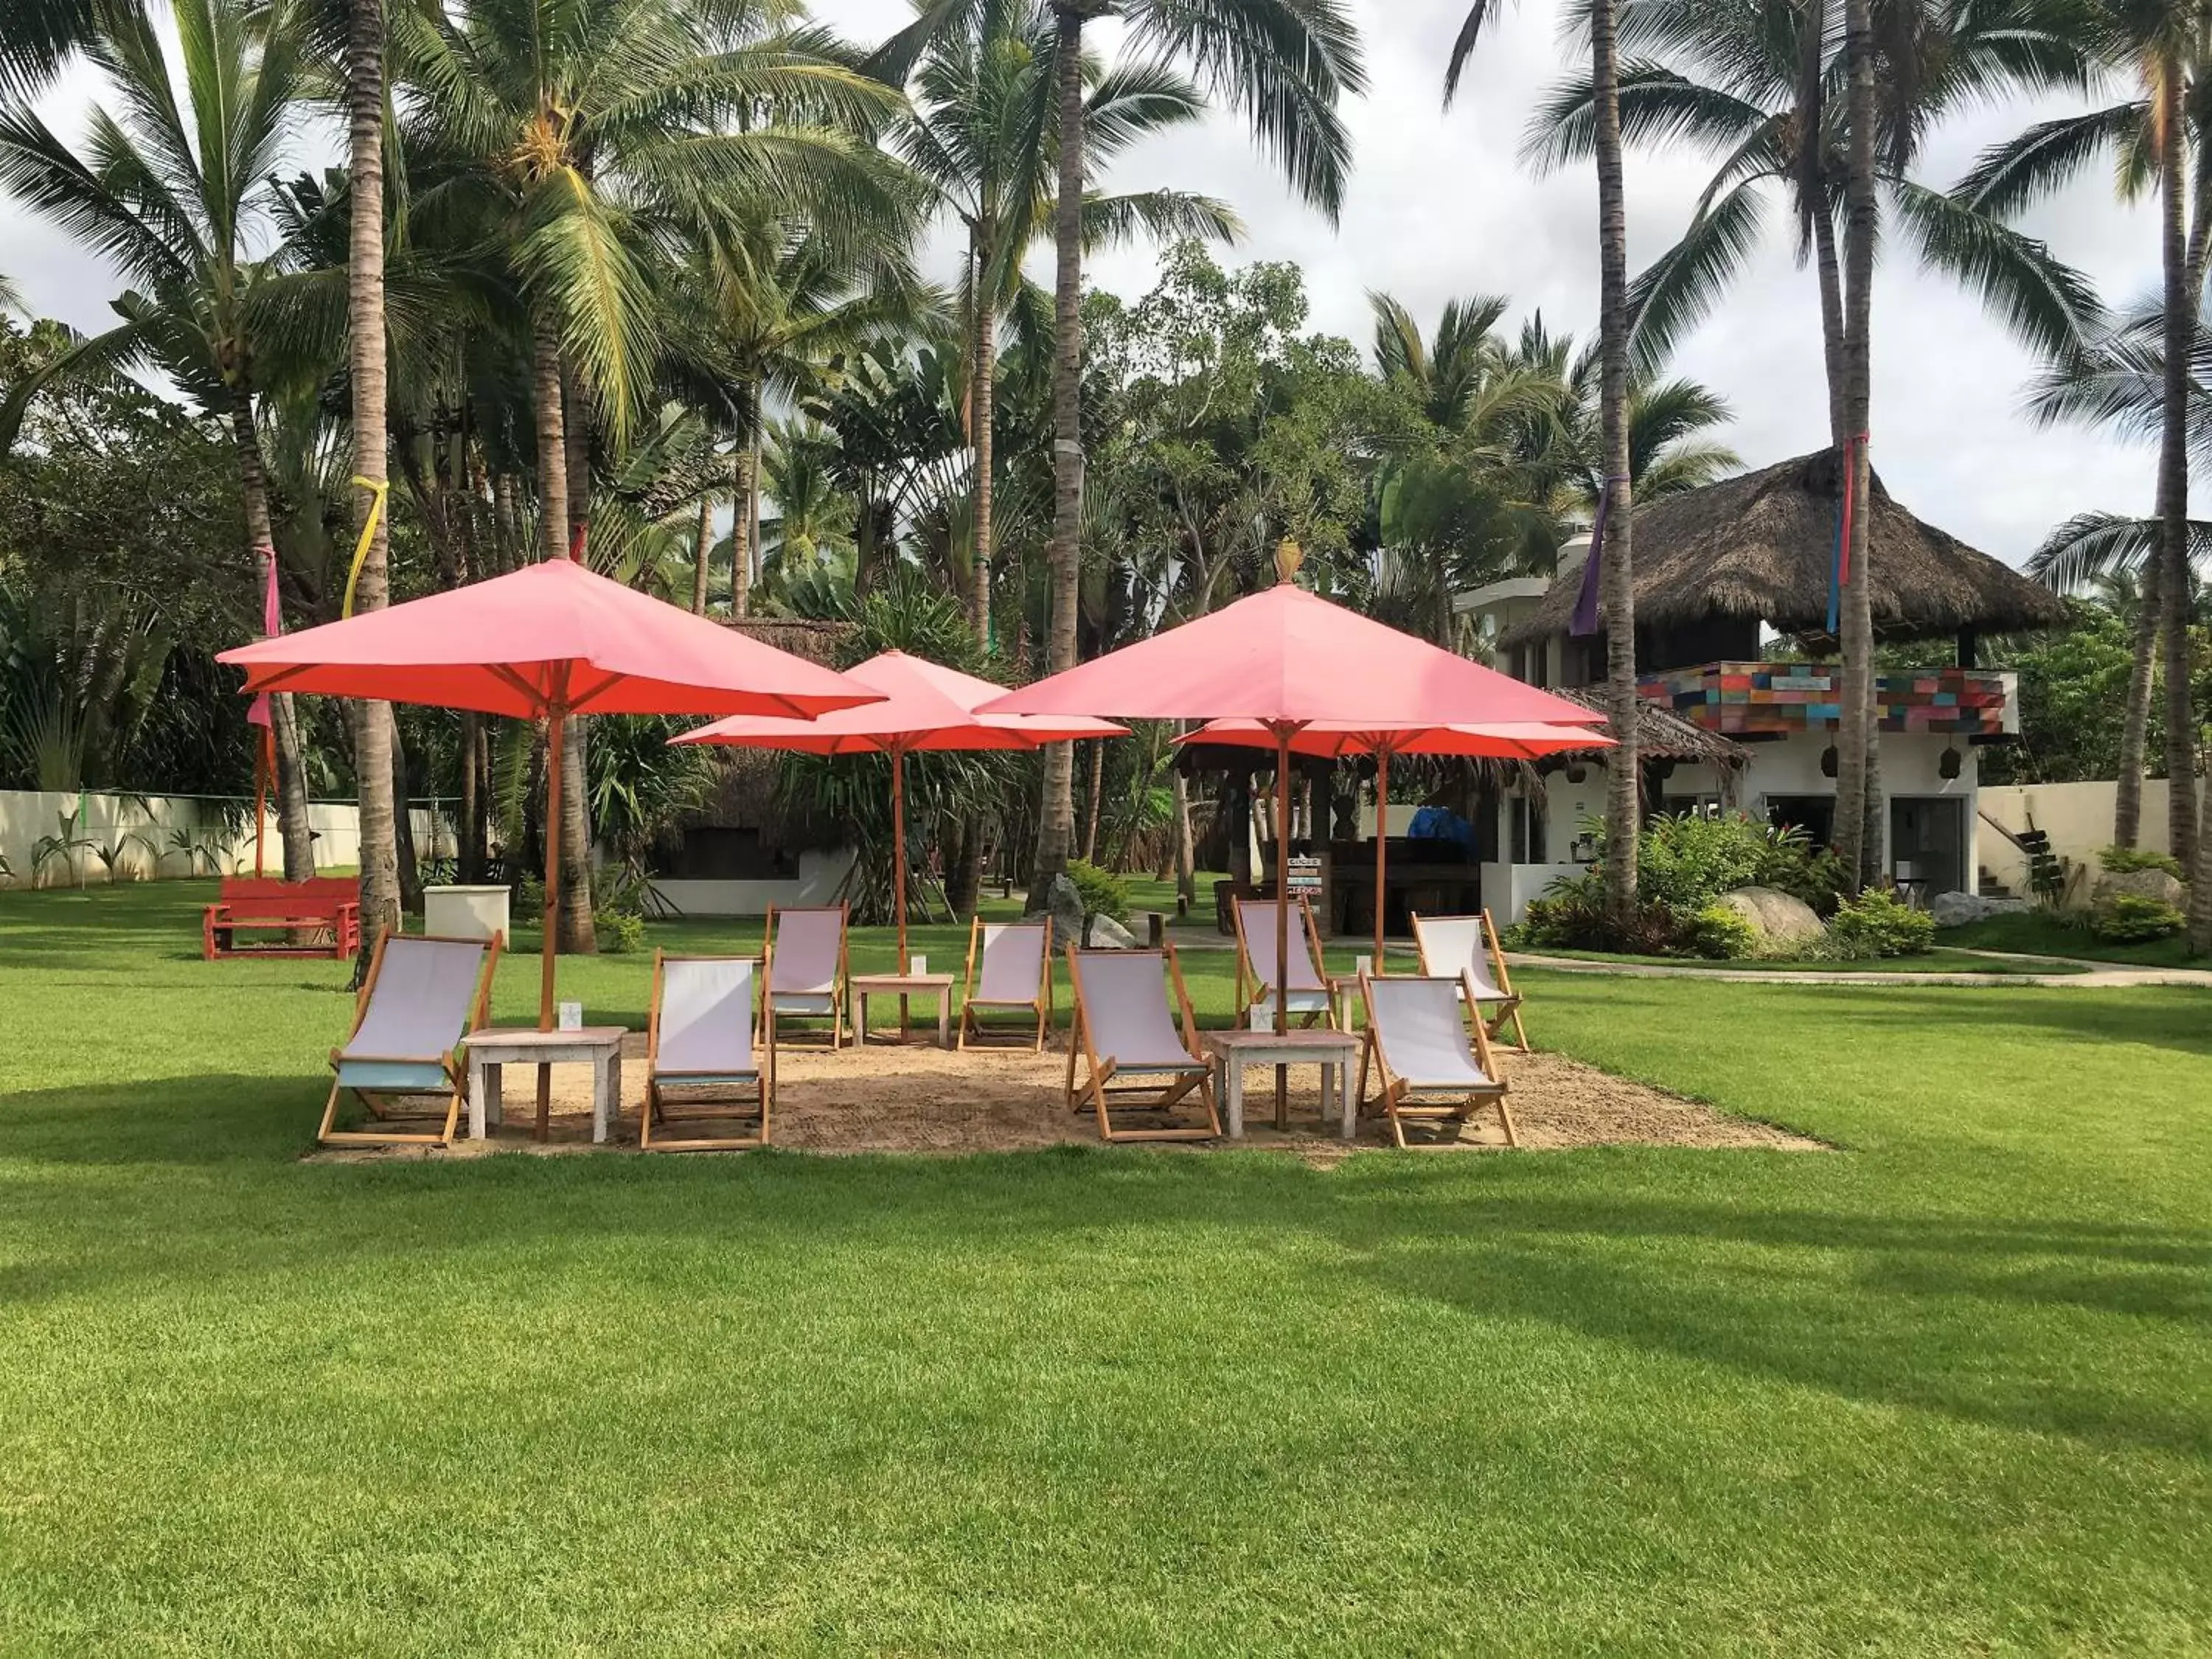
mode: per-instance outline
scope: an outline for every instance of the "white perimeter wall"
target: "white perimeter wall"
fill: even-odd
[[[2016,832],[2037,828],[2050,836],[2056,855],[2094,870],[2097,853],[2112,843],[2117,788],[2114,781],[2085,781],[2068,783],[1986,787],[1979,793],[1979,810],[1991,820]],[[2168,852],[2168,787],[2166,780],[2150,779],[2142,782],[2139,845],[2146,850]],[[1981,847],[1984,863],[2015,893],[2028,893],[2027,862],[2010,842],[1985,825]]]
[[[769,907],[829,905],[836,902],[856,857],[851,851],[801,852],[798,878],[778,880],[657,879],[652,884],[655,893],[683,915],[693,916],[763,916]]]
[[[207,872],[205,863],[168,850],[172,831],[188,829],[196,842],[221,832],[218,803],[191,799],[128,796],[93,793],[84,795],[85,816],[70,837],[116,848],[126,835],[141,835],[153,848],[134,842],[118,860],[118,874],[124,879],[175,878]],[[62,822],[78,807],[76,793],[0,790],[0,852],[15,874],[0,877],[0,886],[24,888],[33,884],[33,852],[39,841],[63,833]],[[358,808],[346,803],[314,803],[308,811],[317,870],[357,867],[359,860]],[[66,871],[59,857],[50,859],[38,878],[44,887],[106,883],[110,872],[97,854],[86,849],[74,855]],[[255,839],[250,811],[239,836],[221,839],[216,852],[224,874],[252,873]],[[410,815],[418,853],[425,857],[453,854],[453,838],[441,823],[434,854],[432,813],[418,807]],[[282,875],[282,843],[274,811],[265,817],[265,867],[271,876]]]

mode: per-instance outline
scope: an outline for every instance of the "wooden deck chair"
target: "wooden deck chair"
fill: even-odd
[[[483,940],[388,934],[380,937],[356,1002],[355,1022],[345,1045],[330,1051],[334,1079],[317,1138],[324,1146],[449,1145],[455,1136],[467,1083],[459,1050],[464,1036],[484,1025],[500,945]],[[349,1092],[356,1096],[377,1123],[416,1121],[421,1128],[339,1130],[334,1127],[340,1098]]]
[[[834,906],[770,908],[767,920],[768,1024],[771,1045],[777,1040],[776,1022],[780,1017],[826,1017],[830,1020],[830,1045],[833,1049],[842,1046],[848,985],[848,906],[842,903]]]
[[[1467,978],[1362,975],[1361,988],[1367,1018],[1355,1095],[1359,1111],[1366,1111],[1369,1071],[1373,1066],[1379,1086],[1378,1107],[1388,1116],[1397,1146],[1407,1147],[1404,1125],[1407,1120],[1468,1120],[1485,1103],[1495,1103],[1510,1146],[1518,1145],[1517,1133],[1505,1098],[1506,1085],[1498,1078],[1485,1024],[1462,1018],[1462,998],[1473,998],[1474,988]]]
[[[1053,1017],[1054,986],[1051,967],[1051,924],[1048,917],[1040,922],[986,926],[978,915],[972,922],[957,1043],[959,1048],[982,1045],[986,1030],[977,1015],[985,1010],[1033,1012],[1035,1024],[1033,1052],[1042,1053]]]
[[[744,1150],[769,1145],[775,1082],[775,1048],[772,1030],[763,1054],[757,1017],[763,978],[757,957],[670,957],[657,951],[647,1037],[646,1097],[640,1126],[640,1148],[665,1151]],[[757,1129],[751,1134],[700,1135],[682,1133],[682,1127],[701,1121],[757,1119]],[[678,1136],[655,1135],[657,1125],[678,1128]]]
[[[1511,1020],[1519,1052],[1530,1051],[1519,1010],[1523,999],[1511,988],[1504,957],[1491,915],[1486,909],[1471,915],[1411,918],[1424,975],[1455,978],[1464,975],[1473,989],[1471,1006],[1492,1038],[1501,1037],[1505,1021]]]
[[[1275,900],[1238,898],[1232,901],[1238,946],[1237,976],[1237,1019],[1256,1028],[1273,1024],[1278,915]],[[1297,908],[1291,919],[1288,1008],[1291,1020],[1310,1028],[1319,1019],[1334,1027],[1338,1013],[1323,974],[1322,945],[1310,904],[1304,896],[1292,901]]]
[[[1072,945],[1066,949],[1075,1003],[1065,1099],[1073,1111],[1093,1106],[1104,1141],[1200,1140],[1218,1138],[1220,1131],[1210,1066],[1200,1054],[1193,1012],[1174,947],[1139,951],[1081,951]],[[1115,1113],[1169,1114],[1194,1090],[1206,1114],[1203,1125],[1168,1117],[1164,1121],[1140,1126],[1117,1123]],[[1078,1060],[1086,1062],[1089,1073],[1078,1090]],[[1182,1018],[1179,1032],[1170,1009],[1170,997]],[[1117,1107],[1110,1103],[1116,1097],[1133,1103]]]

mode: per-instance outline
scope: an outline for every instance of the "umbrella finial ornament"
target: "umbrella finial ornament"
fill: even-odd
[[[1293,581],[1305,555],[1294,538],[1285,537],[1279,543],[1274,555],[1279,584],[1287,584]]]

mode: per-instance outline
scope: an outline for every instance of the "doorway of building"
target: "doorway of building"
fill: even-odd
[[[1960,797],[1892,797],[1890,806],[1890,868],[1899,890],[1922,903],[1938,893],[1966,890],[1966,800]]]
[[[1798,829],[1803,830],[1816,850],[1831,845],[1834,815],[1834,796],[1768,795],[1765,799],[1769,823],[1777,829]]]

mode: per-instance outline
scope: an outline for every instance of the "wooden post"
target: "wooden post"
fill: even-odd
[[[538,1030],[551,1030],[555,1025],[556,960],[561,899],[561,862],[563,740],[566,712],[564,695],[549,706],[545,875],[541,957],[541,1002]],[[550,1067],[542,1063],[537,1067],[537,1107],[534,1137],[541,1142],[550,1138]],[[564,694],[566,676],[560,675]]]
[[[255,812],[255,875],[257,879],[264,878],[266,803],[270,783],[275,770],[274,724],[264,727],[260,751],[257,758]]]
[[[902,786],[903,748],[894,741],[888,750],[891,769],[891,791],[893,799],[895,848],[894,851],[895,906],[896,921],[899,974],[905,975],[909,968],[908,927],[906,842]],[[906,999],[902,995],[902,1024],[904,1020]]]
[[[1288,912],[1288,860],[1290,854],[1290,738],[1297,726],[1287,722],[1276,724],[1277,763],[1275,795],[1277,826],[1277,979],[1274,999],[1275,1031],[1279,1036],[1287,1033],[1288,948],[1290,935]],[[1275,1069],[1275,1126],[1279,1132],[1288,1129],[1287,1066],[1279,1063]]]
[[[1389,772],[1391,750],[1387,742],[1376,749],[1377,761],[1374,915],[1375,933],[1372,971],[1378,974],[1385,972],[1386,848],[1389,795]]]

